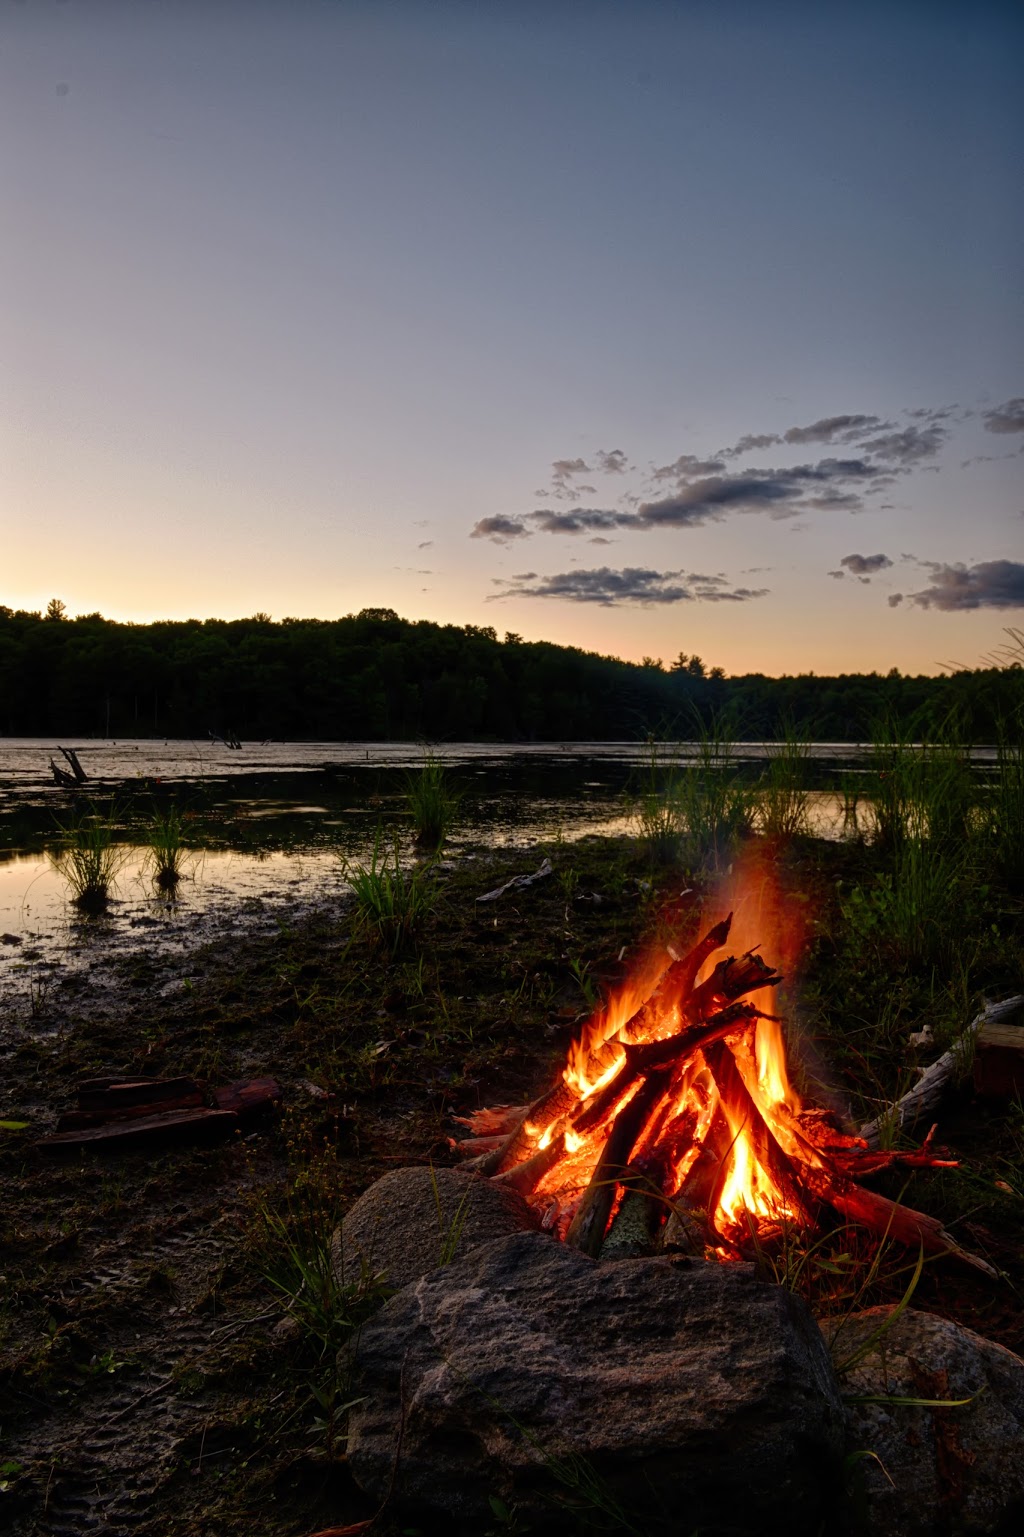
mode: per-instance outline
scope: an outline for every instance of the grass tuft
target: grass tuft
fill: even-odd
[[[449,774],[443,761],[428,751],[418,772],[407,775],[406,794],[415,829],[417,843],[421,848],[434,851],[440,849],[445,842],[458,811],[460,796],[452,787]]]
[[[405,868],[402,863],[400,843],[397,833],[393,835],[390,847],[385,846],[379,829],[368,865],[344,863],[344,876],[355,900],[357,921],[377,942],[394,956],[408,948],[437,902],[437,889],[433,879],[433,866],[428,863]]]
[[[149,851],[147,860],[154,884],[163,892],[174,892],[184,875],[187,856],[183,835],[183,823],[179,810],[173,806],[162,812],[155,812],[149,823],[148,833]]]
[[[57,849],[48,850],[48,857],[67,885],[72,903],[84,914],[95,917],[105,911],[116,883],[116,879],[127,858],[127,849],[115,843],[114,836],[117,824],[114,807],[105,812],[93,807],[73,816],[69,821],[57,823],[61,841]]]

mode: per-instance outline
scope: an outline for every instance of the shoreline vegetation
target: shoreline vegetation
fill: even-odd
[[[555,1080],[580,1024],[655,951],[682,947],[718,919],[740,873],[748,889],[771,892],[770,920],[786,980],[778,998],[798,1090],[857,1124],[880,1121],[883,1147],[905,1145],[892,1109],[923,1067],[956,1044],[984,1001],[1019,992],[1024,968],[1024,782],[1020,738],[1004,730],[994,764],[972,771],[966,727],[950,715],[934,726],[893,715],[876,733],[866,792],[874,808],[869,837],[853,805],[846,837],[831,842],[807,834],[805,737],[788,722],[764,763],[745,770],[730,758],[728,732],[713,718],[696,757],[675,763],[655,739],[629,790],[629,834],[449,853],[462,811],[458,781],[429,756],[404,782],[406,802],[380,808],[374,858],[346,869],[343,894],[325,890],[316,910],[220,943],[175,958],[148,931],[104,969],[102,924],[84,924],[81,944],[95,943],[96,969],[55,974],[45,992],[14,980],[1,994],[0,1063],[6,1086],[0,1169],[9,1197],[0,1213],[0,1395],[13,1407],[4,1427],[4,1505],[16,1537],[38,1531],[42,1514],[71,1530],[82,1503],[146,1537],[271,1537],[372,1521],[373,1537],[439,1530],[422,1511],[375,1510],[351,1481],[344,1459],[346,1407],[360,1390],[347,1377],[337,1349],[385,1295],[378,1277],[338,1277],[330,1263],[331,1237],[346,1209],[376,1177],[402,1164],[450,1165],[456,1117],[488,1104],[528,1102]],[[983,1100],[973,1091],[969,1045],[964,1043],[935,1137],[958,1166],[878,1174],[877,1190],[933,1216],[999,1272],[998,1282],[838,1223],[756,1256],[765,1278],[796,1291],[819,1317],[840,1320],[874,1304],[904,1302],[943,1315],[1019,1352],[1024,1351],[1024,1120],[1019,1099]],[[106,1074],[195,1077],[214,1087],[269,1074],[283,1086],[283,1111],[260,1132],[219,1146],[49,1160],[31,1146],[73,1102],[76,1084]],[[174,819],[153,827],[153,843],[177,861],[185,837]],[[482,906],[477,900],[545,861],[552,873]],[[594,1530],[593,1510],[566,1519],[566,1532]]]
[[[478,626],[407,621],[387,608],[371,608],[336,620],[250,618],[123,625],[95,613],[69,619],[56,599],[44,614],[0,607],[0,734],[15,737],[205,737],[211,732],[225,739],[316,741],[516,741],[635,740],[649,733],[684,735],[726,716],[737,739],[755,741],[789,732],[824,741],[868,741],[880,719],[959,716],[971,740],[992,742],[1021,708],[1024,682],[1019,632],[987,666],[935,676],[865,674],[726,677],[722,670],[682,651],[674,660],[647,658],[638,664]]]

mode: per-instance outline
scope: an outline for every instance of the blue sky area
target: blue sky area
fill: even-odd
[[[1004,3],[804,4],[285,0],[0,0],[0,161],[7,221],[0,253],[0,439],[4,520],[0,602],[33,609],[60,595],[71,610],[120,618],[336,615],[384,604],[411,618],[479,624],[636,658],[693,652],[734,671],[935,670],[949,659],[974,664],[1024,619],[1024,329],[1021,306],[1024,10]]]

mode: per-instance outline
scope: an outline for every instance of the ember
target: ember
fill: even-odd
[[[845,1131],[832,1113],[803,1103],[790,1082],[781,1022],[767,1005],[782,976],[753,949],[708,964],[733,931],[733,913],[713,927],[689,953],[625,988],[586,1024],[557,1083],[528,1108],[480,1111],[463,1122],[475,1135],[459,1148],[477,1155],[473,1167],[520,1192],[540,1215],[543,1226],[586,1254],[644,1252],[659,1244],[731,1260],[749,1256],[753,1246],[773,1243],[786,1230],[812,1230],[837,1215],[926,1252],[954,1254],[993,1275],[986,1263],[962,1250],[938,1221],[864,1188],[856,1181],[896,1162],[912,1167],[944,1165],[929,1139],[912,1153],[879,1153]]]

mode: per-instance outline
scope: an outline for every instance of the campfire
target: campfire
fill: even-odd
[[[783,1023],[770,1007],[781,976],[755,946],[721,956],[736,929],[730,912],[681,957],[671,953],[623,988],[585,1024],[556,1083],[531,1105],[480,1110],[462,1121],[473,1135],[456,1145],[471,1167],[520,1193],[536,1211],[543,1227],[592,1257],[650,1252],[658,1246],[728,1260],[742,1259],[790,1234],[811,1234],[843,1219],[928,1253],[955,1255],[993,1275],[987,1263],[963,1250],[937,1220],[866,1188],[861,1181],[896,1163],[910,1168],[952,1166],[933,1146],[934,1128],[920,1148],[911,1152],[876,1151],[847,1131],[832,1111],[804,1103],[789,1078]]]

